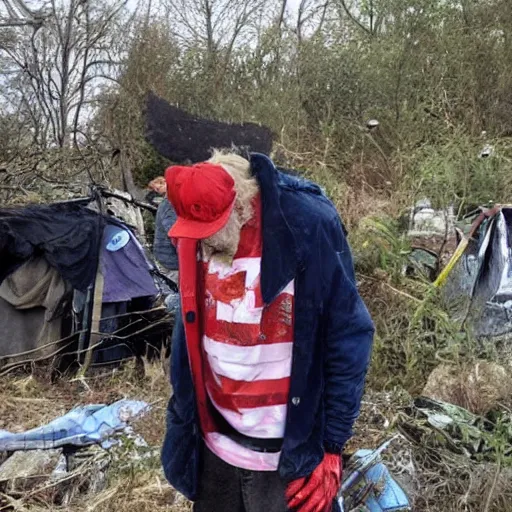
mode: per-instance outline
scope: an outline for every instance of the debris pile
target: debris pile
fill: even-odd
[[[422,397],[415,400],[407,410],[396,420],[398,429],[410,443],[413,463],[416,488],[414,496],[415,510],[423,510],[450,511],[455,510],[480,511],[499,511],[510,510],[512,506],[512,470],[510,466],[510,456],[512,452],[512,418],[510,414],[499,411],[487,417],[477,416],[459,406]]]
[[[67,506],[80,494],[96,494],[106,489],[109,467],[128,449],[131,459],[151,454],[149,448],[143,439],[135,434],[129,425],[131,421],[141,416],[149,410],[149,406],[146,402],[130,400],[121,400],[109,405],[90,405],[76,408],[44,426],[24,432],[14,433],[0,430],[0,451],[3,455],[0,471],[0,507],[14,507],[19,499],[41,501],[59,506]]]
[[[500,403],[512,396],[512,377],[504,366],[491,361],[479,360],[463,369],[452,364],[442,364],[433,370],[429,377],[422,394],[427,397],[460,406],[474,413],[481,414],[486,414],[499,407]]]
[[[381,459],[381,455],[398,436],[385,442],[375,450],[358,450],[348,461],[344,468],[342,485],[339,500],[339,504],[342,511],[379,512],[396,511],[405,512],[411,510],[409,500],[406,494],[400,486],[393,478]]]

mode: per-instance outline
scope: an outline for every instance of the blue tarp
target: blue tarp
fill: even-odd
[[[403,512],[411,510],[409,499],[403,490],[392,477],[380,457],[381,453],[399,436],[396,436],[382,444],[375,450],[360,449],[350,459],[344,471],[343,480],[339,500],[340,509],[344,512],[351,510],[363,510],[369,512]]]
[[[411,510],[409,501],[404,491],[392,477],[383,462],[379,462],[366,471],[363,478],[365,484],[369,486],[373,484],[372,489],[364,499],[364,506],[371,512],[394,512]],[[356,458],[361,458],[371,454],[373,450],[360,450],[352,456]]]
[[[149,410],[150,406],[146,402],[131,400],[121,400],[110,405],[101,404],[81,406],[74,409],[44,426],[20,433],[16,433],[0,430],[0,451],[10,451],[44,449],[54,449],[68,445],[83,446],[104,442],[115,433],[126,429],[130,420]]]

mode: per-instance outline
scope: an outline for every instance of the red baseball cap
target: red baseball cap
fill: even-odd
[[[171,166],[164,172],[167,185],[167,195],[177,214],[177,220],[168,233],[171,238],[185,238],[201,240],[212,236],[225,226],[234,207],[236,195],[233,178],[222,166],[205,162],[189,166]]]

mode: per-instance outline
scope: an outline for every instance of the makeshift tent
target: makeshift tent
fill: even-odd
[[[146,100],[145,110],[146,138],[159,154],[174,162],[198,162],[209,159],[212,148],[228,148],[235,146],[243,151],[269,154],[272,148],[273,134],[269,128],[253,123],[234,124],[195,116],[177,107],[171,105],[153,93],[149,93]]]
[[[446,271],[440,276],[438,284],[444,284],[443,292],[453,317],[463,325],[471,328],[474,334],[479,337],[495,337],[509,335],[512,331],[512,206],[498,206],[492,209],[483,209],[474,221],[468,235],[463,238]]]
[[[0,210],[0,367],[74,353],[83,364],[109,364],[145,352],[149,342],[159,348],[168,337],[172,327],[164,307],[155,308],[156,302],[176,286],[159,273],[136,235],[140,236],[143,225],[140,211],[121,194],[116,205],[112,194],[101,189],[93,189],[90,197],[48,205],[35,205]],[[137,223],[138,228],[114,217],[113,212]]]

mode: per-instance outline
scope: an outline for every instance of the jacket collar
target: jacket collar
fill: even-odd
[[[282,210],[281,191],[278,183],[279,179],[278,172],[271,160],[265,155],[255,153],[250,156],[251,169],[253,174],[257,179],[260,186],[262,205],[262,224],[263,242],[261,268],[261,285],[262,297],[265,304],[271,303],[287,285],[291,281],[295,278],[301,263],[297,240]]]

